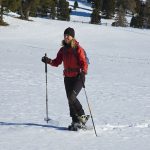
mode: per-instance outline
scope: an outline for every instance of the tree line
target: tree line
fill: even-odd
[[[92,10],[91,19],[91,23],[94,24],[100,24],[101,22],[101,18],[109,19],[113,19],[113,17],[115,21],[112,24],[112,26],[120,26],[125,27],[130,25],[131,27],[140,28],[150,28],[150,0],[143,1],[141,0],[87,0],[88,2],[92,4],[93,12]],[[127,15],[133,16],[132,17],[131,21],[128,25],[127,19]]]
[[[70,19],[70,13],[69,2],[65,0],[0,0],[0,22],[1,24],[4,23],[3,17],[4,13],[5,12],[9,11],[16,12],[20,15],[19,19],[29,20],[29,16],[35,17],[39,16],[42,17],[46,17],[51,19],[55,19],[69,21]]]
[[[147,0],[143,2],[142,0],[87,0],[88,3],[91,3],[92,10],[90,23],[93,24],[101,24],[101,20],[102,18],[107,19],[115,19],[111,26],[121,26],[125,27],[130,25],[131,27],[142,28],[150,28],[150,0]],[[10,11],[16,12],[20,15],[19,19],[29,20],[29,16],[38,17],[36,16],[42,17],[46,17],[52,19],[56,19],[61,20],[70,21],[70,14],[72,10],[69,6],[69,2],[66,0],[0,0],[0,24],[5,24],[4,20],[3,19],[3,15],[5,12]],[[130,23],[127,22],[127,15],[132,15],[132,18]],[[75,0],[73,9],[76,9],[78,6],[78,2],[76,1]]]

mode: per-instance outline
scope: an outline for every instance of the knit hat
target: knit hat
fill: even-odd
[[[68,27],[66,30],[65,28],[64,35],[66,34],[72,36],[74,39],[75,35],[75,32],[73,28]]]

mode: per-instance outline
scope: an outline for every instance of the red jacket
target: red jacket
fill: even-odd
[[[73,77],[77,76],[80,71],[82,71],[86,74],[87,73],[88,65],[86,61],[86,59],[84,51],[79,44],[79,43],[76,42],[77,46],[76,52],[76,56],[75,54],[74,49],[70,47],[69,48],[63,47],[61,47],[57,54],[57,57],[51,61],[50,65],[57,67],[59,65],[63,62],[64,70],[64,76],[69,77]]]

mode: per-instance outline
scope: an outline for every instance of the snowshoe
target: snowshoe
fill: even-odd
[[[87,130],[93,130],[93,127],[91,126],[83,125],[79,128],[86,131]]]
[[[74,131],[85,130],[83,131],[89,130],[93,130],[93,127],[91,126],[83,125],[79,124],[81,125],[76,125],[78,126],[74,125],[76,126],[72,125],[68,126],[68,130],[70,131]]]
[[[79,131],[77,130],[81,129],[82,125],[80,123],[74,122],[72,124],[68,126],[68,130],[73,131]]]
[[[90,117],[90,115],[80,115],[82,116],[78,116],[78,119],[82,125],[85,125],[86,123]]]
[[[69,132],[70,131],[78,131],[78,128],[71,125],[68,127]]]

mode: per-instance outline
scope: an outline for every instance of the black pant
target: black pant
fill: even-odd
[[[85,82],[85,75],[83,78],[83,75],[81,80],[81,76],[77,75],[79,76],[73,77],[66,77],[65,76],[64,81],[66,92],[66,96],[67,94],[68,101],[70,112],[70,116],[72,117],[72,121],[77,122],[78,122],[78,120],[77,116],[80,116],[85,114],[81,104],[77,98],[77,96],[81,90],[83,86],[83,82]]]

